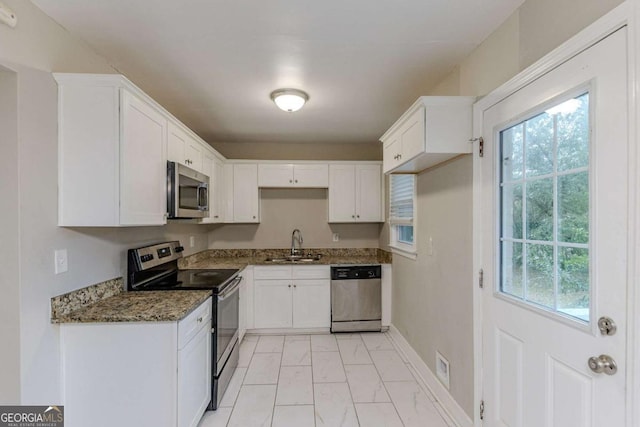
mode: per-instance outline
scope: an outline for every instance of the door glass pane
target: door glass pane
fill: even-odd
[[[558,151],[558,170],[562,171],[584,167],[587,167],[589,162],[589,144],[588,109],[589,95],[585,94],[581,96],[567,101],[561,105],[563,110],[556,114],[557,125]]]
[[[590,299],[589,286],[589,256],[588,249],[581,249],[569,247],[561,247],[558,254],[559,274],[559,283],[558,310],[567,314],[580,318],[584,320],[588,320]]]
[[[520,298],[524,298],[523,277],[523,267],[522,263],[523,259],[522,248],[522,243],[517,243],[510,241],[503,243],[502,250],[502,270],[503,279],[501,291]]]
[[[588,322],[590,303],[590,276],[589,233],[590,225],[589,144],[589,93],[559,102],[554,106],[500,132],[501,179],[500,186],[500,253],[501,265],[500,292],[545,309],[571,316],[577,320]]]
[[[531,240],[546,241],[553,241],[553,178],[547,178],[526,182],[526,203],[527,221],[526,225],[527,229],[527,238]]]
[[[522,124],[514,126],[502,132],[502,153],[503,167],[502,171],[503,177],[503,181],[517,180],[522,178],[523,170],[523,126]]]
[[[549,245],[531,244],[527,244],[526,269],[527,280],[526,281],[526,300],[551,308],[554,308],[554,275],[553,246]]]
[[[580,173],[565,175],[558,177],[558,240],[562,242],[573,243],[588,243],[589,239],[589,195],[588,172],[580,172]]]
[[[550,174],[553,170],[553,151],[554,129],[552,116],[546,113],[543,113],[524,122],[525,126],[525,149],[526,177]]]
[[[504,196],[502,217],[503,223],[503,237],[508,237],[520,239],[522,238],[522,200],[522,184],[513,184],[511,185],[505,185],[503,189],[503,198]]]

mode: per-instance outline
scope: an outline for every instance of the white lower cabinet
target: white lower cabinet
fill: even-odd
[[[136,427],[143,426],[166,427],[196,427],[211,397],[211,300],[210,298],[180,322],[65,323],[60,326],[62,370],[62,392],[66,424],[70,427],[82,426],[103,427]]]
[[[328,265],[316,266],[254,266],[254,329],[282,328],[330,328],[330,269]]]

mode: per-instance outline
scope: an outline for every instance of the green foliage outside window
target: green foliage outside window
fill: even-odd
[[[507,129],[501,132],[501,242],[502,264],[501,290],[519,298],[585,319],[584,309],[588,310],[590,293],[589,270],[589,95],[584,94]]]

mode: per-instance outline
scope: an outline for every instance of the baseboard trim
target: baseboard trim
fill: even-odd
[[[388,332],[390,337],[394,342],[397,348],[402,352],[406,359],[412,366],[417,374],[431,392],[446,414],[460,427],[473,427],[473,421],[459,405],[444,386],[430,369],[405,338],[394,325],[391,325]]]

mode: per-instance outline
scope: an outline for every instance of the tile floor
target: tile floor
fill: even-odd
[[[360,334],[263,336],[246,335],[241,345],[239,366],[216,412],[206,412],[198,427],[309,427],[394,426],[445,427],[454,425],[442,412],[432,395],[414,374],[412,368],[396,349],[386,333],[364,333]]]

